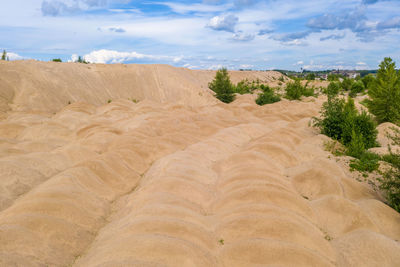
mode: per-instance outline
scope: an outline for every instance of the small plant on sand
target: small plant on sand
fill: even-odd
[[[233,101],[235,98],[233,87],[233,86],[230,80],[229,75],[226,68],[222,68],[216,72],[216,75],[213,81],[208,84],[210,85],[208,85],[211,90],[215,92],[215,96],[221,101],[225,103],[229,103]]]
[[[221,245],[224,245],[224,239],[220,239],[219,242]]]
[[[259,94],[257,99],[256,100],[256,104],[260,105],[260,106],[277,102],[281,100],[279,96],[275,95],[274,91],[268,86],[262,86],[263,92],[264,93]]]

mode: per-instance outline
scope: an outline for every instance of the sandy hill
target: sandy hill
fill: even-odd
[[[327,138],[308,126],[310,118],[318,113],[324,97],[299,101],[284,101],[261,107],[255,105],[253,96],[242,96],[229,105],[218,103],[205,88],[213,76],[213,72],[188,70],[158,65],[91,65],[30,62],[0,63],[0,89],[2,101],[3,119],[0,123],[0,266],[329,266],[400,266],[400,215],[383,203],[381,198],[366,184],[358,182],[325,151],[323,145]],[[269,79],[278,73],[233,73],[240,79],[246,75]],[[131,102],[130,98],[142,100],[138,103]]]
[[[215,75],[215,71],[196,71],[183,68],[177,68],[167,65],[128,65],[116,64],[112,65],[64,63],[29,61],[18,61],[14,62],[0,61],[0,112],[9,109],[24,111],[30,110],[47,111],[55,112],[69,103],[78,102],[85,102],[95,105],[100,105],[117,98],[142,100],[146,99],[161,103],[170,102],[192,106],[199,106],[217,102],[208,89],[208,84]],[[253,80],[259,79],[265,82],[273,82],[282,75],[272,71],[265,72],[231,71],[232,81],[236,83],[246,78]]]

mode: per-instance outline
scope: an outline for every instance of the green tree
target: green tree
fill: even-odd
[[[372,84],[375,79],[375,77],[373,75],[369,74],[365,76],[360,80],[363,82],[365,88],[368,89],[371,84]]]
[[[225,103],[229,103],[233,101],[235,98],[233,87],[233,86],[230,80],[229,75],[226,68],[222,68],[216,72],[216,75],[213,81],[208,84],[209,88],[216,93],[215,96],[221,101]]]
[[[349,95],[352,97],[354,97],[359,93],[363,92],[365,88],[364,85],[364,83],[360,81],[357,81],[353,83],[350,89],[350,91]]]
[[[61,62],[63,61],[59,58],[56,58],[51,60],[54,62]]]
[[[371,84],[369,89],[368,94],[371,99],[369,106],[370,112],[375,115],[379,122],[385,122],[400,123],[400,74],[396,71],[396,67],[395,62],[393,62],[391,58],[387,57],[381,63],[375,81]]]
[[[340,86],[339,82],[330,82],[330,84],[328,86],[326,90],[326,94],[329,96],[334,96],[338,95],[340,90]]]
[[[263,91],[263,93],[259,94],[257,99],[256,100],[256,104],[260,105],[260,106],[277,102],[281,100],[279,96],[275,95],[273,90],[268,86],[261,85],[260,87]]]
[[[348,78],[344,78],[341,84],[342,89],[346,91],[350,90],[353,83],[353,80]]]
[[[310,73],[306,75],[306,80],[315,80],[316,77],[315,73]]]
[[[1,60],[6,60],[7,58],[7,54],[6,50],[3,50],[3,54],[2,55]]]

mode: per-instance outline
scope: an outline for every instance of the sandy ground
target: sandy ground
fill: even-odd
[[[254,103],[254,96],[244,95],[229,105],[217,102],[205,87],[215,74],[208,71],[194,71],[158,65],[93,65],[30,62],[0,63],[0,88],[3,118],[0,122],[0,266],[400,266],[400,215],[382,202],[381,198],[366,184],[355,180],[323,147],[328,139],[309,126],[310,118],[317,115],[324,98],[309,98],[304,101],[284,101],[260,107]],[[272,82],[280,75],[273,72],[232,73],[234,79],[259,77]],[[135,104],[130,98],[141,100]]]

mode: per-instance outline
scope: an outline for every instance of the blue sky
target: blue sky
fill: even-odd
[[[171,0],[167,1],[157,0],[142,1],[120,0],[12,0],[1,3],[0,18],[0,48],[8,51],[11,59],[28,59],[49,60],[53,58],[61,58],[65,61],[76,59],[77,55],[84,56],[88,61],[98,63],[160,63],[197,69],[216,69],[223,66],[233,69],[247,68],[264,70],[277,68],[297,70],[301,68],[317,70],[322,69],[375,69],[384,57],[391,56],[400,66],[400,0],[394,0],[283,0],[236,0],[232,1],[218,0],[181,1]]]

